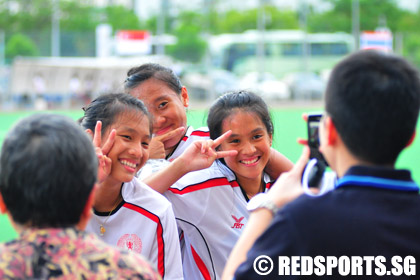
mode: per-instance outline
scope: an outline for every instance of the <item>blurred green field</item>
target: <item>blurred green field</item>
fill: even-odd
[[[298,137],[306,138],[306,127],[304,122],[301,117],[302,113],[313,111],[320,111],[322,108],[312,107],[304,107],[300,108],[292,107],[290,108],[272,109],[271,112],[273,119],[275,130],[273,142],[273,147],[282,153],[295,162],[301,153],[302,147],[295,142]],[[420,162],[419,158],[420,152],[420,137],[417,137],[413,144],[402,153],[397,163],[398,168],[408,168],[412,170],[416,181],[420,182]],[[20,112],[0,113],[0,142],[1,144],[9,128],[18,120],[35,112],[24,112]],[[6,215],[0,215],[0,242],[8,241],[16,237],[16,233],[8,222]],[[205,125],[205,117],[208,113],[204,110],[190,110],[187,112],[188,118],[188,124],[197,128]],[[82,110],[76,111],[51,111],[53,112],[69,116],[75,120],[82,116]],[[416,127],[419,131],[420,124]]]

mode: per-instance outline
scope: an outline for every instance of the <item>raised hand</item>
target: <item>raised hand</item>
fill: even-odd
[[[184,152],[180,157],[188,164],[188,172],[202,169],[210,167],[213,162],[218,158],[221,158],[238,155],[236,150],[220,151],[216,151],[216,148],[225,140],[229,137],[232,132],[230,130],[214,140],[197,141],[192,143]]]
[[[93,146],[94,144],[96,154],[98,158],[98,180],[97,178],[98,183],[102,183],[109,175],[111,171],[112,160],[107,156],[113,145],[115,139],[116,131],[114,128],[109,134],[108,138],[102,146],[102,137],[101,132],[102,126],[102,122],[98,121],[95,127],[95,132],[93,136]]]
[[[152,159],[161,159],[166,157],[165,149],[164,147],[164,143],[165,141],[170,139],[173,137],[182,135],[183,132],[184,134],[185,129],[184,127],[181,127],[158,136],[154,136],[151,140],[149,144],[149,158]]]

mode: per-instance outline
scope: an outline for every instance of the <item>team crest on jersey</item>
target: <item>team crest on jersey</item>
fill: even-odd
[[[232,217],[235,221],[234,225],[231,227],[234,228],[241,229],[242,228],[244,224],[240,222],[245,218],[243,217],[239,218],[235,217],[237,216],[231,215]]]
[[[142,242],[140,238],[135,234],[125,234],[118,240],[117,245],[118,247],[123,248],[129,251],[133,251],[139,253],[141,253],[142,249]]]

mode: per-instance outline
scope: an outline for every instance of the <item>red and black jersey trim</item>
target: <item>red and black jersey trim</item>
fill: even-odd
[[[187,141],[187,139],[191,136],[195,136],[202,137],[210,137],[210,135],[209,131],[204,131],[197,130],[193,131],[190,135],[190,136],[186,136],[183,137],[182,141]]]
[[[163,235],[163,227],[161,221],[159,217],[153,213],[137,205],[126,202],[123,206],[124,207],[132,210],[135,211],[148,218],[157,224],[157,230],[156,234],[158,247],[158,260],[157,267],[158,271],[162,277],[163,279],[165,275],[165,251],[164,249],[165,247]]]
[[[182,195],[188,193],[205,189],[227,185],[231,185],[227,178],[223,177],[218,177],[220,178],[213,178],[199,183],[186,186],[182,189],[172,188],[167,189],[173,193]]]

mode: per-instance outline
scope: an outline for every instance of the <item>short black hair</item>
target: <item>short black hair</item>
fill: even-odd
[[[90,129],[94,133],[97,121],[102,121],[102,134],[104,134],[108,127],[113,124],[121,113],[127,113],[130,109],[133,110],[138,111],[148,118],[149,122],[149,131],[151,136],[152,134],[153,124],[151,115],[142,101],[128,94],[122,93],[112,93],[99,96],[88,105],[84,110],[84,115],[79,121],[82,127],[86,129]]]
[[[182,85],[179,78],[177,76],[171,69],[156,63],[147,63],[140,66],[131,68],[127,73],[127,77],[124,83],[124,88],[127,93],[130,93],[130,91],[149,79],[154,78],[165,83],[169,88],[173,90],[176,94],[180,95],[182,91]]]
[[[406,146],[414,133],[420,108],[420,84],[418,71],[403,58],[395,55],[382,53],[377,51],[359,51],[349,56],[336,65],[331,74],[326,92],[326,111],[331,117],[334,124],[344,143],[353,155],[360,159],[374,164],[383,165],[394,164],[399,154]]]
[[[210,133],[210,138],[214,140],[222,135],[222,125],[224,120],[232,114],[234,110],[239,109],[254,113],[259,116],[266,128],[268,133],[272,135],[274,131],[271,117],[267,105],[261,97],[249,91],[240,90],[242,91],[229,92],[219,97],[210,107],[207,119],[207,123]]]
[[[84,208],[95,183],[97,174],[97,158],[91,141],[87,134],[80,128],[74,120],[61,115],[43,113],[27,117],[18,122],[8,133],[3,143],[0,161],[0,190],[4,201],[14,221],[18,224],[41,228],[50,227],[64,227],[76,225],[79,221]]]

